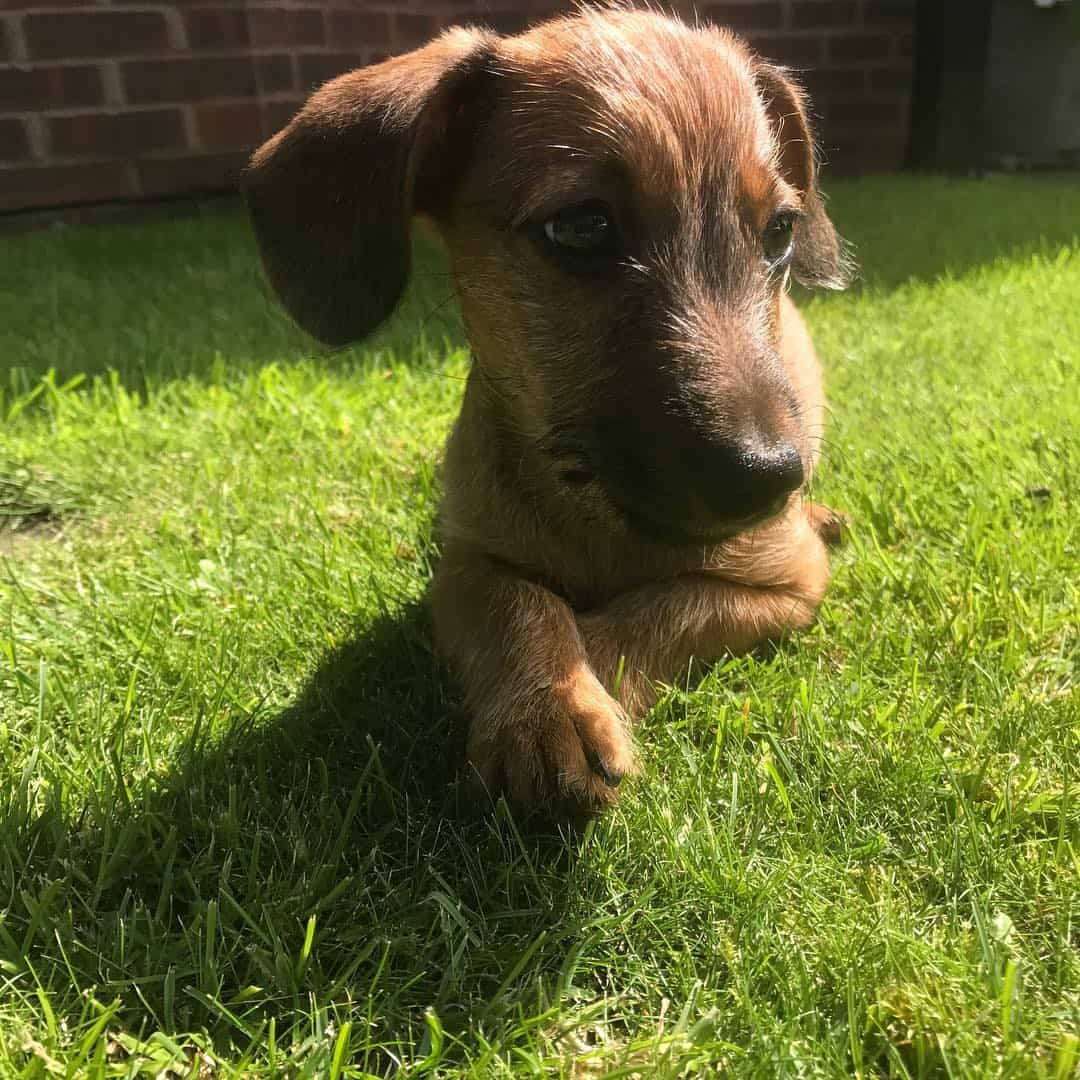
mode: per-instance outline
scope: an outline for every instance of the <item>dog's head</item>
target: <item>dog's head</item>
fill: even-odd
[[[411,221],[419,213],[437,224],[450,253],[479,382],[498,415],[515,471],[548,497],[608,511],[642,531],[676,541],[715,538],[768,516],[801,484],[811,456],[801,400],[777,352],[782,292],[790,275],[807,284],[839,288],[846,277],[841,245],[818,196],[813,146],[803,94],[784,72],[756,58],[737,38],[719,29],[694,29],[653,12],[582,11],[509,39],[474,30],[453,30],[420,50],[341,77],[316,92],[292,123],[257,151],[243,183],[268,276],[298,324],[334,346],[363,338],[393,311],[408,277]]]

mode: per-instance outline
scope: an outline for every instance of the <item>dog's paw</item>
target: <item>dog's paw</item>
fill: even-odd
[[[526,814],[538,812],[555,819],[572,819],[596,813],[614,805],[621,781],[636,771],[633,748],[626,717],[619,705],[609,696],[587,668],[563,684],[547,688],[516,702],[513,707],[478,713],[472,721],[469,736],[469,761],[475,777],[491,798],[503,793],[516,811]]]
[[[808,503],[804,505],[804,511],[809,519],[813,528],[824,543],[831,548],[840,546],[844,542],[850,523],[849,517],[822,504]]]

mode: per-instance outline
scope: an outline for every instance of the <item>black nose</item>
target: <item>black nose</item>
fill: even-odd
[[[805,477],[802,459],[797,449],[789,442],[778,442],[765,446],[741,447],[732,452],[727,447],[720,450],[715,479],[719,489],[716,493],[721,503],[715,509],[726,511],[724,515],[731,518],[754,517],[776,511],[789,495],[801,487]]]
[[[763,521],[779,512],[790,495],[801,487],[805,479],[803,463],[797,447],[779,434],[755,432],[740,436],[719,436],[694,430],[692,424],[670,425],[646,437],[630,426],[608,428],[596,445],[595,464],[612,502],[636,528],[659,539],[680,543],[714,541]]]
[[[766,439],[756,436],[751,439],[703,439],[685,440],[680,448],[681,470],[672,478],[682,491],[681,512],[687,526],[694,522],[703,527],[710,523],[721,528],[763,521],[781,510],[788,497],[803,485],[804,471],[801,457],[795,446],[783,439]]]

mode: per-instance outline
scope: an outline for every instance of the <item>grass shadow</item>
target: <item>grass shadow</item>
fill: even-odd
[[[290,322],[262,275],[247,219],[240,211],[197,218],[55,228],[45,232],[5,238],[0,277],[0,352],[12,371],[0,381],[0,391],[27,392],[48,371],[55,370],[58,380],[115,372],[124,387],[144,393],[176,378],[218,382],[236,371],[313,358],[330,367],[356,367],[372,355],[389,352],[405,363],[431,363],[430,354],[465,345],[452,284],[438,243],[420,228],[414,232],[414,277],[393,318],[364,345],[337,351],[324,349]]]
[[[1054,255],[1080,238],[1080,178],[989,176],[983,180],[907,175],[903,176],[869,176],[856,180],[826,181],[830,213],[840,233],[851,245],[861,273],[856,284],[888,292],[913,280],[931,283],[943,277],[959,277],[1001,259],[1022,259],[1034,254]],[[1004,213],[1002,197],[1006,191],[1010,199]],[[912,204],[918,205],[918,218],[912,218]]]
[[[429,234],[415,230],[413,281],[394,318],[368,342],[339,352],[324,351],[288,320],[262,277],[247,218],[239,211],[188,219],[54,228],[47,232],[6,238],[0,277],[0,352],[12,369],[0,392],[25,393],[50,369],[63,379],[115,371],[125,386],[142,391],[177,377],[216,381],[235,370],[313,358],[329,366],[362,366],[368,357],[388,351],[407,363],[431,363],[431,353],[467,345],[443,252]],[[1000,177],[978,180],[907,176],[870,176],[856,180],[827,180],[831,212],[841,233],[853,244],[863,286],[891,290],[912,279],[931,282],[945,275],[959,276],[997,259],[1056,253],[1080,236],[1080,185],[1063,179]],[[1002,212],[1002,190],[1010,195],[1007,214]],[[917,220],[910,215],[914,197],[919,207]]]
[[[54,910],[39,891],[14,890],[5,925],[33,942],[25,951],[45,989],[70,994],[70,977],[60,955],[83,956],[92,941],[101,978],[94,992],[120,1001],[117,1027],[177,1035],[206,1028],[220,1046],[243,1047],[264,1038],[269,1020],[303,1017],[306,1004],[367,998],[381,1025],[364,1068],[381,1073],[429,1041],[424,1015],[433,1009],[451,1043],[455,1032],[505,1030],[524,1000],[541,1012],[582,921],[567,909],[589,868],[558,833],[522,833],[500,807],[479,806],[457,769],[463,759],[464,716],[432,651],[426,610],[417,604],[386,615],[325,656],[293,704],[274,717],[254,714],[232,723],[222,738],[194,729],[167,776],[133,789],[114,759],[116,790],[72,823],[58,810],[37,819],[22,880],[69,879],[82,894],[82,904]],[[533,962],[524,971],[518,961],[531,949]]]

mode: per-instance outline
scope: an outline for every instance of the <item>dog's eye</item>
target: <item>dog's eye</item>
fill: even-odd
[[[595,199],[563,208],[543,223],[543,232],[549,244],[568,254],[593,257],[614,254],[617,248],[617,233],[613,213],[608,205]]]
[[[794,235],[795,213],[788,211],[780,211],[772,217],[762,236],[762,243],[765,260],[771,269],[783,266],[792,255],[794,244]]]

